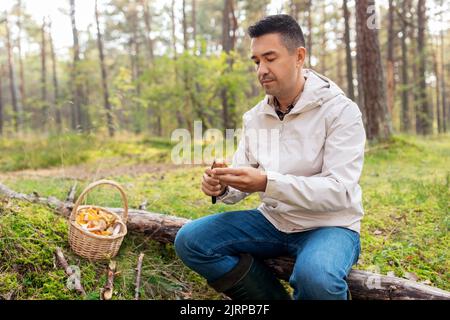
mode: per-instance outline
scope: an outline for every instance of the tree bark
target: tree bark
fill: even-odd
[[[25,88],[24,71],[23,61],[22,50],[22,44],[21,46],[22,40],[22,2],[23,1],[19,0],[17,2],[18,12],[17,21],[18,33],[17,46],[18,50],[19,66],[19,72],[20,82],[19,87],[22,104],[23,105],[25,106],[26,102]]]
[[[309,69],[310,68],[312,68],[311,62],[312,52],[312,45],[313,47],[312,38],[312,0],[310,0],[308,1],[307,10],[308,14],[307,23],[308,27],[307,42],[308,62]]]
[[[61,110],[59,104],[59,85],[56,66],[56,58],[53,40],[52,35],[52,25],[50,20],[48,23],[48,33],[49,39],[50,51],[52,66],[53,93],[53,111],[55,116],[56,128],[56,132],[61,133],[62,131],[62,119]]]
[[[428,135],[432,133],[432,125],[433,121],[432,116],[432,110],[429,105],[428,100],[426,80],[426,52],[425,31],[427,22],[426,21],[426,0],[418,0],[417,12],[418,18],[417,50],[419,62],[418,68],[419,86],[417,87],[419,100],[416,115],[416,133],[424,135]]]
[[[176,28],[175,5],[175,0],[172,0],[171,3],[170,11],[171,23],[171,34],[172,42],[173,58],[174,64],[175,82],[178,83],[179,81],[179,73],[177,65],[178,56],[177,52],[176,43],[177,45]],[[185,124],[184,118],[181,112],[177,107],[175,114],[177,121],[178,126],[179,128],[183,128]],[[161,121],[160,117],[158,121]]]
[[[151,37],[152,28],[151,23],[152,25],[152,18],[149,7],[148,0],[141,0],[141,5],[143,8],[144,19],[146,35],[146,42],[147,46],[148,58],[151,64],[153,63],[154,59],[154,48],[153,41]]]
[[[390,115],[392,115],[395,102],[395,89],[394,66],[395,61],[394,54],[395,39],[394,20],[394,11],[393,0],[389,0],[388,17],[388,37],[387,70],[387,105]]]
[[[409,69],[408,58],[408,51],[407,47],[406,40],[408,36],[408,26],[405,20],[406,18],[406,14],[409,9],[410,1],[404,1],[402,2],[401,23],[402,28],[401,47],[401,55],[402,67],[401,71],[402,91],[402,97],[401,120],[401,130],[404,132],[409,132],[411,128],[410,114],[409,109],[409,92],[410,86],[408,73]]]
[[[408,280],[382,275],[360,270],[352,270],[347,279],[348,284],[354,299],[365,300],[373,299],[392,300],[400,300],[423,299],[430,300],[435,299],[444,300],[450,300],[450,292],[445,291],[440,289]],[[128,216],[127,227],[129,231],[141,233],[154,240],[163,243],[173,243],[178,230],[185,224],[192,220],[184,218],[133,209],[129,209]],[[4,185],[0,183],[0,194],[9,198],[13,198],[42,204],[48,206],[65,217],[69,217],[74,204],[70,202],[63,202],[54,197],[45,198],[36,194],[30,195],[15,192]],[[280,279],[288,280],[292,271],[294,261],[293,257],[278,257],[274,259],[267,259],[265,262]],[[123,214],[123,208],[106,208],[118,214]]]
[[[197,17],[196,19],[197,11],[197,5],[196,0],[192,0],[192,19],[191,23],[192,29],[192,35],[194,43],[194,51],[193,49],[194,55],[196,55],[197,47]]]
[[[328,68],[327,63],[327,45],[328,41],[327,32],[325,26],[328,21],[328,16],[326,11],[326,7],[327,3],[323,2],[321,6],[321,11],[320,16],[321,14],[322,21],[320,21],[320,33],[322,41],[321,44],[321,49],[319,55],[319,59],[320,73],[325,74],[326,74],[328,70],[326,69]]]
[[[358,85],[360,87],[363,98],[366,117],[366,133],[369,140],[381,138],[389,138],[392,132],[392,127],[389,113],[387,109],[386,96],[379,43],[377,27],[372,19],[376,18],[373,12],[371,13],[370,8],[375,8],[375,0],[360,0],[356,2],[357,52],[357,61],[361,75],[361,80]]]
[[[444,55],[445,47],[444,34],[444,30],[441,30],[440,34],[441,40],[441,85],[442,103],[442,107],[443,113],[442,117],[443,121],[443,132],[447,132],[448,122],[449,120],[450,122],[450,108],[447,104],[447,92],[445,72],[445,66]],[[444,25],[444,9],[441,13],[441,25]],[[443,0],[441,4],[441,7],[445,6],[444,5],[444,0]]]
[[[95,0],[95,17],[97,32],[97,42],[99,54],[101,74],[102,80],[102,85],[104,101],[104,105],[106,116],[108,131],[110,137],[114,137],[115,132],[112,114],[112,107],[110,103],[109,96],[108,84],[106,67],[105,66],[102,36],[100,31],[99,22],[99,15],[98,11],[97,0]]]
[[[353,80],[353,66],[351,53],[350,38],[350,25],[349,21],[350,19],[350,15],[347,4],[347,0],[343,0],[344,21],[345,27],[344,37],[345,45],[346,57],[346,61],[347,89],[347,93],[349,98],[354,101],[355,99]]]
[[[186,4],[186,0],[182,0],[182,20],[183,38],[183,43],[184,51],[186,52],[188,49],[188,40],[187,23]]]
[[[75,0],[70,0],[70,13],[72,30],[73,40],[73,62],[71,75],[72,95],[73,104],[72,105],[72,130],[79,130],[83,131],[82,122],[82,109],[81,105],[82,97],[82,88],[79,77],[79,72],[80,54],[78,32],[76,25],[75,14]]]
[[[41,30],[41,88],[42,110],[42,117],[43,115],[42,124],[43,128],[47,128],[47,123],[49,115],[48,111],[47,84],[47,71],[46,48],[46,23],[45,18],[43,18]]]
[[[13,110],[13,116],[15,132],[18,133],[22,131],[22,107],[20,103],[20,99],[18,99],[18,93],[15,79],[14,64],[12,48],[10,30],[9,25],[7,17],[5,22],[6,36],[6,44],[8,59],[8,63],[9,77],[10,87],[11,99]]]
[[[130,2],[128,5],[126,15],[127,22],[131,28],[130,41],[129,40],[130,46],[129,55],[130,59],[132,75],[132,80],[134,84],[135,88],[135,96],[140,98],[141,92],[141,78],[140,80],[142,74],[141,70],[140,47],[139,31],[138,20],[138,9],[134,3]],[[139,134],[143,131],[142,118],[142,113],[140,101],[136,100],[134,104],[133,123],[133,130],[135,134]]]
[[[177,50],[176,45],[177,41],[176,34],[176,27],[175,8],[175,0],[172,0],[171,3],[171,9],[170,13],[171,21],[171,34],[172,42],[173,58],[176,62],[177,58]]]
[[[227,54],[234,50],[235,44],[235,33],[237,29],[237,21],[235,17],[233,0],[224,0],[224,4],[222,22],[223,29],[222,30],[222,43],[223,51]]]
[[[440,77],[438,65],[438,59],[437,54],[438,48],[436,47],[437,48],[433,48],[432,56],[433,68],[433,73],[434,71],[436,82],[435,80],[436,109],[436,116],[438,133],[442,133],[443,132],[442,127],[441,106],[440,95]]]
[[[417,43],[417,13],[414,9],[413,1],[412,0],[408,3],[410,3],[410,22],[411,22],[408,26],[408,35],[409,41],[408,54],[410,58],[407,62],[411,65],[410,69],[412,73],[412,76],[410,80],[410,84],[408,92],[411,102],[409,112],[410,112],[411,128],[417,135],[416,129],[417,127],[416,122],[417,118],[416,115],[418,107],[420,101],[419,92],[417,89],[419,85],[418,66],[418,61],[417,52],[418,48]],[[415,12],[415,14],[411,13]]]
[[[224,4],[222,20],[222,46],[223,50],[227,55],[227,61],[228,67],[225,72],[231,71],[233,64],[233,60],[230,56],[231,51],[233,51],[235,47],[236,37],[236,32],[238,27],[237,20],[235,16],[234,7],[234,0],[224,0]],[[235,120],[235,103],[234,99],[230,99],[229,94],[227,88],[223,88],[220,93],[222,105],[223,129],[231,128],[235,128],[236,125]]]
[[[0,136],[3,135],[3,128],[4,124],[3,113],[4,104],[3,106],[3,85],[4,73],[3,64],[0,64]]]

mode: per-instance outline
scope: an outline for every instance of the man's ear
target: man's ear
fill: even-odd
[[[306,53],[306,48],[302,47],[298,47],[297,50],[297,66],[299,67],[303,67],[304,63],[306,59],[306,57],[307,51]]]

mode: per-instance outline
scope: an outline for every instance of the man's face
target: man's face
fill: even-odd
[[[272,33],[251,39],[251,59],[255,62],[258,79],[267,94],[279,97],[288,94],[295,86],[298,79],[298,72],[303,64],[303,62],[297,51],[291,54],[282,42],[280,33]]]

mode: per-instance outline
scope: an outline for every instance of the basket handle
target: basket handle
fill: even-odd
[[[111,180],[100,180],[94,182],[87,186],[84,190],[80,195],[75,203],[70,216],[70,220],[73,221],[75,220],[75,215],[79,206],[85,197],[91,190],[100,185],[109,185],[113,186],[118,189],[121,195],[124,207],[123,218],[123,219],[126,224],[128,217],[128,201],[124,191],[122,187],[117,183]]]

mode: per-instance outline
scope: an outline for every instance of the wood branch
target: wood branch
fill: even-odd
[[[74,280],[73,282],[74,288],[74,289],[85,297],[86,293],[80,281],[80,277],[76,276],[76,272],[75,271],[68,263],[64,256],[63,252],[61,248],[57,247],[56,250],[55,255],[58,262],[63,268],[65,272],[68,276]]]
[[[450,292],[409,280],[383,275],[361,270],[352,270],[349,275],[347,281],[354,300],[409,300],[413,299],[438,300],[450,300]],[[129,231],[142,233],[154,240],[163,243],[173,243],[178,230],[186,223],[190,221],[189,219],[139,210],[130,209],[127,225]],[[3,194],[8,197],[45,204],[54,209],[62,215],[67,216],[66,212],[70,212],[73,204],[60,201],[54,197],[46,198],[25,195],[13,191],[0,183],[0,195]],[[280,257],[275,259],[269,259],[265,261],[267,264],[280,279],[288,280],[292,270],[294,261],[292,257]],[[116,213],[121,214],[123,210],[122,208],[106,208]]]
[[[142,265],[143,261],[144,253],[140,253],[138,260],[136,271],[138,273],[136,273],[135,292],[135,300],[139,300],[140,290],[141,275]]]
[[[76,181],[69,191],[65,201],[67,202],[71,202],[73,203],[75,199],[77,184],[77,182]]]
[[[116,262],[114,261],[110,261],[108,267],[107,281],[101,293],[101,299],[104,300],[111,300],[113,293],[113,287],[114,279],[116,271]]]
[[[143,199],[145,200],[139,205],[138,209],[141,210],[146,210],[148,203],[147,199]]]

